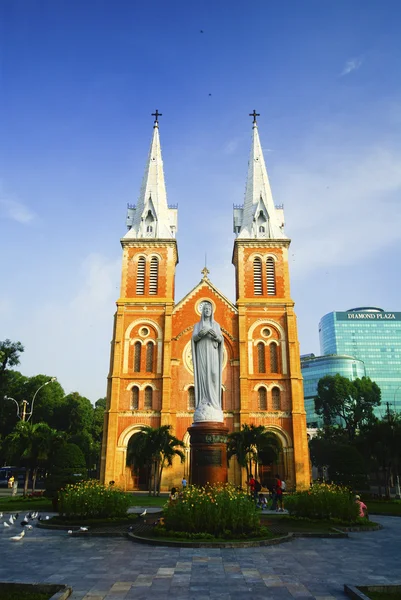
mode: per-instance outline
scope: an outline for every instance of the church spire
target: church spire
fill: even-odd
[[[234,206],[234,231],[239,239],[252,239],[256,238],[273,239],[288,239],[283,230],[283,214],[282,207],[275,207],[260,142],[256,117],[260,116],[255,110],[249,116],[253,117],[252,144],[248,167],[248,173],[245,193],[244,206]]]
[[[136,206],[128,205],[127,225],[129,229],[123,238],[128,239],[139,238],[168,239],[175,238],[177,222],[177,207],[168,207],[159,134],[159,125],[158,120],[161,115],[157,110],[151,115],[155,117],[152,140],[138,200]]]

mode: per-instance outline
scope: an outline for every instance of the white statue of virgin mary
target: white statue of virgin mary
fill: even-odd
[[[192,354],[194,370],[195,404],[194,422],[210,421],[223,423],[224,419],[221,405],[221,386],[223,355],[223,338],[219,324],[213,320],[213,309],[210,302],[204,302],[200,321],[195,324],[192,337]]]

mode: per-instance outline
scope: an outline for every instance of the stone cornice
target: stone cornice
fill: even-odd
[[[249,417],[260,418],[272,417],[275,418],[290,418],[292,414],[288,411],[259,411],[257,412],[249,412]]]
[[[238,313],[236,306],[217,289],[211,282],[207,277],[198,284],[183,298],[177,303],[173,311],[176,312],[182,308],[186,304],[203,288],[209,289],[231,310],[236,314]]]

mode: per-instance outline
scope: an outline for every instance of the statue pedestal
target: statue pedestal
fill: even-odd
[[[190,462],[190,484],[203,486],[207,484],[227,483],[227,441],[228,429],[223,423],[206,421],[195,423],[187,429],[190,436],[190,445],[191,449]]]

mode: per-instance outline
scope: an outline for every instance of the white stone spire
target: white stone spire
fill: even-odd
[[[167,239],[175,238],[177,223],[177,207],[168,207],[159,134],[158,119],[159,114],[156,110],[153,135],[148,158],[138,200],[136,206],[128,205],[127,225],[129,229],[123,239],[136,239],[140,238]]]
[[[275,207],[266,168],[259,137],[255,111],[249,116],[254,116],[251,152],[248,165],[248,173],[245,193],[244,206],[234,206],[234,231],[239,239],[288,239],[283,230],[284,223],[282,207]]]

